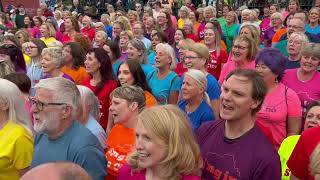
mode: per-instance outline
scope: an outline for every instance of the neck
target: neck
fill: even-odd
[[[122,53],[126,53],[127,51],[127,47],[125,45],[124,47],[120,47]]]
[[[234,22],[227,22],[227,26],[231,26],[233,23]]]
[[[298,71],[298,79],[302,81],[307,81],[311,80],[314,75],[316,72],[317,71],[307,72],[300,69],[302,68],[299,68]]]
[[[162,169],[164,168],[160,165],[155,166],[150,168],[147,168],[146,173],[147,177],[151,179],[158,180],[162,179],[163,175],[161,174],[164,174]]]
[[[216,50],[216,43],[211,43],[213,44],[207,45],[207,46],[210,52],[211,51]]]
[[[123,124],[124,126],[128,128],[132,128],[135,129],[137,124],[138,118],[136,117],[138,117],[137,113],[135,113],[130,116],[131,118],[124,123]]]
[[[309,25],[311,26],[309,27],[316,28],[314,27],[318,26],[318,22],[316,21],[312,22],[311,21]]]
[[[36,56],[38,57],[33,57],[32,60],[33,62],[38,64],[40,61],[40,56]]]
[[[245,66],[246,62],[245,60],[241,60],[239,61],[235,61],[236,66],[241,68],[241,67]]]
[[[158,74],[159,76],[163,75],[167,75],[170,71],[170,69],[166,67],[160,67],[162,68],[158,68]]]
[[[254,127],[255,121],[255,117],[250,114],[248,114],[247,117],[237,120],[229,120],[225,121],[225,137],[229,138],[230,139],[235,139],[242,136],[244,134]]]
[[[198,108],[202,101],[203,97],[203,96],[198,95],[198,96],[195,97],[197,98],[192,98],[187,100],[187,111],[189,112],[193,112]]]
[[[271,91],[279,84],[275,82],[277,81],[265,81],[265,85],[266,85],[269,93]]]
[[[288,60],[291,61],[298,61],[299,59],[299,54],[289,54],[289,56]]]
[[[274,27],[274,30],[277,31],[280,29],[281,29],[282,25],[281,24],[279,25]]]
[[[55,69],[50,72],[49,73],[51,77],[61,77],[63,73],[58,69]]]
[[[61,120],[61,122],[60,127],[56,129],[57,130],[51,132],[47,132],[47,134],[50,140],[51,139],[55,139],[59,138],[62,134],[66,132],[68,128],[72,125],[73,121],[72,119],[71,121],[71,117],[70,119],[65,119]]]
[[[65,63],[66,68],[67,67],[72,68],[73,62],[72,60]]]
[[[91,74],[92,75],[92,79],[95,85],[99,82],[101,81],[101,75],[99,71],[96,72]]]

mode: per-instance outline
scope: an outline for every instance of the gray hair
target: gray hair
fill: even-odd
[[[92,91],[87,87],[81,85],[77,85],[77,87],[80,93],[81,97],[81,101],[82,105],[89,105],[91,108],[89,113],[98,121],[99,121],[100,117],[99,101],[98,99]]]
[[[139,51],[141,51],[141,55],[142,54],[139,60],[139,63],[142,64],[148,64],[147,54],[146,52],[146,48],[143,42],[144,41],[142,41],[138,39],[135,38],[129,41],[129,43],[135,48]]]
[[[21,92],[15,84],[5,79],[0,79],[0,101],[1,101],[8,105],[8,115],[9,120],[24,127],[31,133],[32,133],[32,126],[31,122],[30,117],[25,106],[25,102],[22,96]]]
[[[156,47],[156,52],[159,49],[161,49],[171,58],[170,69],[174,71],[176,68],[176,57],[174,49],[169,44],[165,43],[159,43]]]
[[[64,64],[65,63],[64,60],[62,53],[62,48],[60,47],[48,47],[50,48],[45,48],[43,49],[41,54],[42,56],[47,55],[48,55],[55,61],[56,67],[57,69],[61,68]]]
[[[203,88],[204,90],[204,94],[203,98],[210,106],[210,99],[207,93],[206,94],[207,84],[207,78],[205,74],[201,71],[196,69],[189,69],[185,74],[185,75],[190,77],[196,81],[198,86]]]
[[[204,9],[204,12],[210,10],[208,11],[212,11],[214,16],[216,16],[216,8],[210,5],[208,7],[207,5]]]
[[[108,40],[108,36],[106,32],[102,31],[97,31],[95,34],[95,35],[100,34],[104,37],[104,38],[106,42]]]
[[[320,59],[320,44],[318,43],[308,43],[303,46],[301,52],[300,50],[300,54],[301,56],[308,55],[313,56]]]
[[[45,89],[53,92],[55,94],[51,98],[57,102],[61,103],[65,103],[69,105],[73,108],[72,114],[72,118],[77,118],[79,113],[80,101],[81,96],[79,91],[75,84],[71,81],[62,77],[57,77],[53,78],[49,78],[40,80],[35,86],[36,89],[41,88],[41,89]]]
[[[130,104],[134,102],[136,102],[138,105],[139,112],[140,112],[144,109],[146,105],[146,101],[144,92],[141,87],[135,86],[129,85],[131,86],[126,85],[125,86],[121,86],[115,89],[110,95],[110,99],[114,98],[112,97],[120,98],[125,100]]]

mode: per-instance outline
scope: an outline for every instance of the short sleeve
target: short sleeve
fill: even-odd
[[[221,63],[224,64],[226,63],[228,59],[228,55],[226,51],[221,49],[220,51],[220,55]]]
[[[14,150],[13,163],[16,169],[20,169],[18,170],[24,169],[30,166],[32,160],[33,152],[33,140],[31,136],[32,135],[27,134],[27,132],[24,132],[16,141],[14,146]]]
[[[179,77],[175,74],[175,76],[172,81],[172,86],[171,84],[170,92],[175,91],[180,91],[181,83],[182,85],[181,78]]]
[[[106,172],[107,166],[107,162],[105,157],[103,153],[97,148],[92,146],[88,146],[83,148],[78,151],[75,157],[74,162],[78,164],[82,167],[93,177],[97,180],[105,180],[107,174]]]
[[[277,153],[274,153],[273,157],[269,157],[267,162],[267,160],[266,160],[260,164],[261,166],[262,167],[257,167],[258,170],[255,172],[253,176],[254,176],[253,179],[266,180],[270,180],[272,179],[277,180],[281,179],[281,165],[279,157]]]
[[[292,153],[287,163],[287,165],[290,170],[292,174],[300,179],[307,179],[308,177],[308,170],[310,159],[309,161],[309,156],[307,153],[305,142],[305,137],[302,135],[299,140]]]
[[[211,101],[214,100],[216,100],[220,98],[220,87],[218,83],[214,77],[210,75],[208,75],[207,80],[208,80],[207,91],[209,97]]]
[[[298,96],[293,90],[289,88],[287,91],[288,114],[289,117],[301,117],[302,115],[302,109],[300,100]]]

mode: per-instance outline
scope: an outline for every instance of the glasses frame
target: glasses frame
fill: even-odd
[[[68,105],[67,103],[45,103],[38,100],[36,100],[33,98],[29,97],[29,101],[31,108],[34,104],[37,106],[34,106],[38,109],[36,110],[43,111],[44,107],[50,106],[51,105],[55,106]]]

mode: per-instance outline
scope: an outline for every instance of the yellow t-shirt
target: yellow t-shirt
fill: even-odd
[[[184,24],[184,20],[180,18],[179,20],[178,18],[178,24],[177,22],[178,26],[179,29],[183,29]]]
[[[31,59],[30,56],[26,55],[28,54],[23,53],[23,55],[25,62],[27,66],[31,63]]]
[[[0,131],[0,180],[19,180],[19,171],[26,168],[30,166],[32,158],[33,152],[33,138],[31,134],[22,126],[9,121]]]
[[[41,38],[40,38],[46,45],[47,46],[51,43],[57,41],[54,37],[45,38],[43,37]]]
[[[295,146],[297,143],[300,137],[300,135],[293,135],[284,139],[280,146],[280,147],[278,151],[278,155],[279,153],[282,169],[282,180],[290,180],[290,175],[291,173],[288,167],[287,166],[287,162],[289,159]]]

